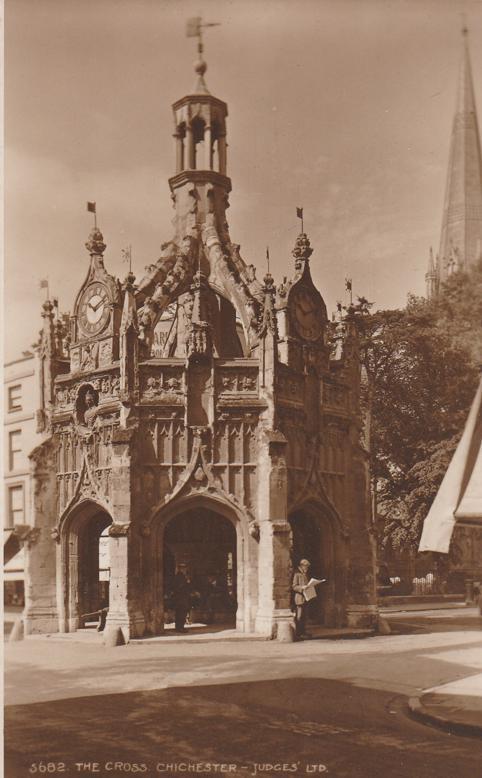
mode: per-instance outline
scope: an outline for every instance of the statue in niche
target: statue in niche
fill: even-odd
[[[76,418],[78,430],[84,435],[90,435],[93,430],[97,418],[98,408],[98,393],[91,384],[81,386],[79,390],[76,403]]]
[[[96,368],[96,360],[98,348],[98,344],[86,344],[83,349],[81,363],[81,370],[87,370]]]
[[[90,428],[92,427],[94,422],[97,415],[97,404],[93,389],[86,392],[85,399],[84,422]]]

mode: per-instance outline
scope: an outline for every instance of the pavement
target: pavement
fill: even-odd
[[[417,718],[429,724],[433,724],[449,731],[482,737],[482,673],[471,673],[467,676],[448,683],[425,689],[419,694],[410,697],[408,703],[411,713]],[[438,631],[441,627],[450,630],[451,622],[458,628],[462,624],[471,624],[482,631],[482,617],[477,608],[471,608],[462,603],[446,603],[443,608],[439,603],[429,610],[418,604],[401,606],[396,610],[392,608],[381,609],[383,615],[395,630],[400,624],[406,628],[418,629],[427,628],[427,624]],[[453,658],[462,663],[471,671],[477,668],[482,671],[482,650],[478,648],[458,652]]]
[[[314,639],[292,644],[262,641],[219,639],[205,642],[192,635],[138,641],[111,649],[90,636],[38,637],[6,645],[5,710],[6,778],[27,778],[38,764],[64,764],[73,772],[98,772],[97,768],[76,768],[80,758],[101,766],[99,778],[117,778],[109,765],[122,764],[116,771],[136,770],[124,765],[147,765],[146,778],[159,774],[174,775],[184,768],[164,769],[165,765],[232,763],[238,775],[320,772],[351,778],[405,778],[409,775],[431,778],[474,778],[482,763],[482,621],[475,607],[386,614],[394,633],[349,640]],[[262,765],[296,764],[298,769],[269,770]]]

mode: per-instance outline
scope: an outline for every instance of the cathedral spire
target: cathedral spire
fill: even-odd
[[[465,24],[462,31],[463,43],[455,114],[453,122],[440,245],[438,274],[440,281],[444,281],[453,269],[453,256],[457,256],[457,268],[464,269],[477,262],[482,238],[482,169],[480,141],[468,42],[468,31]]]

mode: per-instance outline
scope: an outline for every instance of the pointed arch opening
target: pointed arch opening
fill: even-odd
[[[306,559],[311,563],[310,576],[327,580],[317,588],[318,596],[308,604],[308,622],[329,627],[339,627],[343,625],[343,606],[345,594],[346,564],[346,555],[343,550],[345,540],[340,533],[339,528],[328,510],[318,503],[308,503],[292,511],[289,518],[292,535],[291,558],[293,570],[297,569],[301,559]]]
[[[170,519],[165,529],[163,555],[164,559],[163,576],[164,602],[167,613],[167,621],[173,621],[171,611],[176,610],[175,580],[178,572],[183,565],[190,587],[187,617],[192,624],[219,625],[226,627],[234,627],[236,622],[237,598],[237,578],[236,529],[230,520],[210,509],[200,508],[188,510]]]
[[[206,495],[193,495],[180,499],[163,509],[153,518],[150,543],[151,597],[151,620],[149,631],[155,634],[174,627],[175,610],[174,591],[175,576],[182,564],[184,573],[189,579],[190,596],[187,614],[191,622],[187,629],[190,633],[217,631],[228,628],[235,628],[240,631],[249,631],[252,618],[251,609],[255,576],[249,564],[250,547],[247,517],[240,515],[223,501]]]
[[[205,135],[206,127],[206,122],[200,117],[196,117],[191,121],[192,139],[192,168],[200,170],[205,169],[210,169],[211,165],[210,161],[211,153],[207,138]]]
[[[93,500],[86,500],[73,509],[70,515],[66,517],[62,525],[61,544],[61,601],[59,610],[60,614],[61,631],[74,631],[98,623],[100,619],[100,611],[109,607],[109,588],[110,582],[109,529],[113,519],[105,509]]]

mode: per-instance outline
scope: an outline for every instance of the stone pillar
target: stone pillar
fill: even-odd
[[[186,168],[191,169],[195,169],[195,152],[193,134],[192,128],[189,124],[186,127],[186,146],[187,144],[186,153]]]
[[[259,525],[260,530],[258,566],[258,606],[255,624],[255,631],[273,638],[277,637],[278,627],[281,623],[293,626],[293,615],[290,608],[291,588],[291,532],[287,517],[287,471],[285,458],[286,440],[281,433],[271,431],[266,434],[266,440],[259,457],[260,476]],[[282,631],[287,632],[284,625]]]
[[[218,142],[219,171],[222,175],[226,175],[227,167],[227,149],[226,136],[224,135],[219,137]]]
[[[376,553],[375,538],[371,528],[371,501],[370,497],[368,455],[355,443],[352,448],[351,468],[347,478],[347,490],[351,497],[350,511],[351,515],[350,528],[350,562],[348,574],[347,626],[358,628],[374,628],[378,620],[378,609],[376,595]]]
[[[32,526],[17,528],[19,539],[25,550],[25,607],[24,614],[25,634],[57,632],[58,628],[56,581],[56,544],[51,533],[56,518],[57,510],[56,451],[53,439],[48,439],[34,450],[31,454],[33,486]]]
[[[212,170],[212,129],[209,125],[205,128],[204,139],[204,154],[205,152],[204,166],[206,170]]]
[[[180,130],[174,134],[176,151],[176,173],[180,173],[184,168],[184,149],[183,138],[181,135]]]
[[[140,537],[131,524],[112,524],[109,530],[109,549],[111,572],[109,591],[109,608],[105,631],[116,631],[119,626],[122,631],[125,642],[136,637],[143,637],[145,630],[145,622],[141,600],[142,596],[139,571],[140,561]]]
[[[109,609],[105,631],[121,629],[126,642],[133,637],[141,637],[145,630],[145,622],[142,604],[142,578],[141,574],[142,554],[142,539],[140,531],[140,517],[137,505],[136,482],[139,489],[133,462],[132,451],[135,447],[135,427],[130,428],[120,428],[115,431],[113,438],[112,474],[113,516],[114,521],[109,530],[110,577],[109,598]]]

